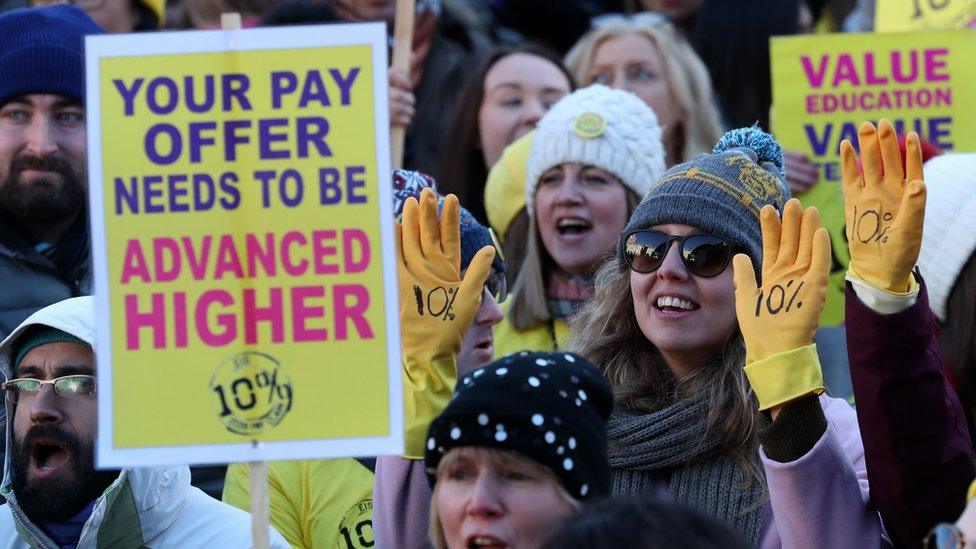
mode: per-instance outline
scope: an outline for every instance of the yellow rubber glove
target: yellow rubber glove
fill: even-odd
[[[923,180],[922,159],[918,135],[914,132],[909,133],[906,140],[905,174],[902,168],[901,157],[894,128],[887,120],[882,119],[877,129],[868,121],[860,126],[858,136],[862,161],[863,175],[858,170],[856,157],[852,144],[846,138],[841,144],[843,191],[845,203],[846,229],[851,254],[850,273],[872,286],[894,294],[904,294],[913,290],[914,282],[912,271],[919,255],[925,211],[926,189]]]
[[[480,250],[471,261],[464,278],[460,276],[460,236],[459,205],[455,196],[449,195],[444,201],[441,215],[439,220],[435,193],[429,189],[423,189],[419,202],[409,197],[404,206],[402,222],[395,225],[397,243],[404,387],[406,457],[420,459],[423,455],[428,424],[443,410],[451,398],[456,380],[455,356],[459,352],[462,339],[479,307],[494,254],[494,247],[487,246]]]
[[[744,254],[737,254],[733,259],[737,317],[746,347],[746,373],[759,400],[761,410],[770,409],[807,394],[822,392],[823,382],[813,340],[825,302],[831,262],[830,242],[827,230],[820,226],[819,212],[813,206],[804,211],[798,200],[792,199],[785,204],[781,223],[774,206],[768,205],[761,210],[760,220],[763,240],[762,285],[757,284],[752,261]]]

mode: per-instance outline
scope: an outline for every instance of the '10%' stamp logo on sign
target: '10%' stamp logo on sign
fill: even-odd
[[[210,388],[214,396],[218,418],[228,431],[242,435],[258,435],[267,428],[279,425],[292,407],[293,390],[290,379],[279,361],[267,354],[258,352],[242,352],[229,357],[219,363],[210,380]]]

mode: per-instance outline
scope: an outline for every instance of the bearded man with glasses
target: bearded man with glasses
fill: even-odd
[[[45,307],[28,318],[0,344],[0,370],[6,379],[4,383],[7,445],[5,468],[0,492],[7,498],[7,504],[0,506],[0,547],[249,547],[251,542],[249,514],[211,498],[191,485],[188,467],[147,468],[99,471],[94,468],[94,449],[97,418],[93,298],[80,296]],[[271,529],[271,547],[288,547],[281,535]]]

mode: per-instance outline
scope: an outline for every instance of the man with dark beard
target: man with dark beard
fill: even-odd
[[[0,547],[74,548],[79,547],[196,547],[208,549],[251,546],[250,515],[216,500],[191,486],[188,467],[124,469],[120,471],[95,471],[93,459],[97,417],[95,390],[94,311],[92,297],[77,297],[51,305],[31,315],[0,344],[0,372],[7,381],[3,385],[6,407],[7,460],[0,492],[7,497],[7,504],[0,507]],[[282,536],[271,529],[271,547],[288,548]]]
[[[4,337],[27,316],[50,303],[91,292],[90,250],[86,210],[87,187],[83,41],[85,35],[104,32],[82,10],[65,5],[48,8],[17,9],[0,15],[0,110],[0,285],[5,289],[0,295],[0,337]]]

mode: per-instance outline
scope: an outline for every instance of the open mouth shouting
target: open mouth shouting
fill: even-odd
[[[588,220],[578,217],[564,217],[557,219],[556,228],[558,233],[562,236],[570,236],[581,235],[589,231],[593,228],[593,224]]]
[[[70,451],[64,442],[50,437],[40,437],[30,441],[30,468],[31,476],[38,478],[48,478],[56,475],[65,468],[71,457]]]

